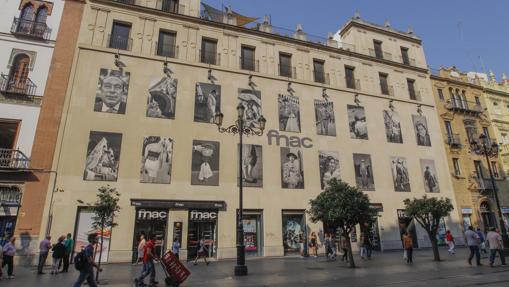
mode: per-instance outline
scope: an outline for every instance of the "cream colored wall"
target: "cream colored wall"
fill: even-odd
[[[215,125],[193,122],[195,82],[206,82],[209,66],[195,62],[201,36],[217,38],[221,53],[221,66],[212,66],[214,75],[221,86],[221,109],[225,116],[224,124],[233,124],[236,111],[238,88],[247,88],[248,74],[255,74],[253,80],[261,91],[263,114],[267,119],[267,130],[278,130],[277,94],[286,93],[288,79],[277,76],[277,51],[292,52],[298,75],[292,86],[300,100],[302,133],[280,133],[290,136],[311,137],[314,147],[303,150],[305,190],[282,189],[280,177],[280,148],[267,145],[267,136],[246,138],[244,142],[263,145],[264,188],[245,188],[245,209],[263,209],[264,250],[266,256],[283,254],[281,214],[282,209],[307,209],[309,200],[320,192],[318,150],[339,151],[341,175],[345,181],[355,185],[352,153],[371,153],[376,190],[368,193],[373,202],[383,203],[384,209],[379,219],[385,248],[400,248],[396,209],[402,209],[404,198],[424,196],[424,184],[419,159],[434,159],[441,192],[433,195],[454,198],[445,155],[438,118],[434,106],[429,78],[408,70],[395,71],[392,67],[359,60],[341,55],[331,60],[330,54],[307,48],[298,50],[289,44],[268,40],[269,44],[251,35],[231,33],[205,26],[196,29],[182,26],[178,21],[170,18],[155,17],[151,20],[142,19],[133,13],[110,7],[110,11],[86,9],[79,49],[72,75],[73,81],[68,92],[68,106],[64,120],[65,128],[60,137],[59,158],[55,161],[58,171],[57,187],[64,189],[64,193],[56,193],[52,234],[57,235],[73,231],[78,200],[91,203],[95,200],[96,189],[108,182],[82,181],[90,130],[123,133],[118,181],[109,183],[121,192],[121,212],[112,235],[110,257],[112,261],[130,261],[135,210],[129,203],[130,198],[215,200],[226,201],[228,210],[219,212],[218,227],[218,258],[235,257],[235,211],[238,205],[236,137],[218,133]],[[142,31],[134,37],[133,52],[121,51],[121,60],[131,74],[126,115],[119,115],[93,112],[98,75],[101,68],[115,69],[113,61],[116,50],[105,48],[104,31],[110,31],[113,19],[119,19],[133,23],[133,31]],[[178,82],[176,120],[146,118],[147,88],[152,77],[162,77],[163,58],[152,55],[153,49],[141,49],[154,40],[159,27],[176,30],[181,58],[168,60]],[[394,105],[400,116],[404,144],[387,143],[383,123],[382,111],[388,108],[390,98],[379,94],[377,83],[379,69],[388,72],[395,82],[414,76],[425,91],[422,110],[427,119],[432,143],[431,147],[417,147],[411,116],[417,113],[417,102],[410,101],[402,87],[394,99]],[[143,138],[148,135],[169,136],[175,140],[171,184],[143,184],[139,182],[139,175]],[[326,92],[334,103],[337,137],[317,136],[314,124],[314,99],[321,99],[322,85],[311,83],[311,72],[306,65],[313,57],[326,59],[326,67],[335,73],[335,79]],[[220,141],[220,186],[203,186],[191,185],[191,169],[192,143],[194,139]],[[366,87],[360,93],[359,99],[366,110],[369,140],[350,140],[346,108],[347,104],[354,104],[354,91],[343,88],[343,64],[356,65],[356,73]],[[394,191],[390,165],[390,156],[406,156],[411,182],[412,193],[398,193]],[[238,70],[238,58],[241,42],[255,46],[261,69],[260,74]],[[187,218],[186,212],[170,212],[169,235],[174,217]],[[448,221],[448,227],[458,234],[456,213]],[[422,246],[426,245],[424,232],[420,231],[418,236]],[[310,224],[312,231],[319,231],[318,224]]]

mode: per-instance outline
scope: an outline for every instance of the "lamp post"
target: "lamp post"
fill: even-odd
[[[252,135],[261,136],[265,128],[266,120],[261,114],[259,118],[257,127],[244,126],[244,116],[245,108],[243,104],[240,102],[237,108],[238,115],[234,125],[224,128],[222,127],[222,123],[224,115],[221,113],[216,113],[214,117],[214,122],[218,127],[218,131],[221,133],[229,133],[234,135],[239,134],[239,164],[238,168],[239,176],[239,211],[237,217],[236,227],[237,235],[236,239],[237,257],[237,264],[234,269],[235,276],[246,276],[248,273],[248,269],[245,263],[245,255],[244,236],[242,218],[243,220],[243,184],[242,161],[242,154],[243,134],[248,136]]]
[[[487,136],[484,133],[479,136],[480,141],[479,143],[473,142],[472,145],[476,153],[484,155],[487,163],[494,196],[497,207],[500,228],[502,235],[505,250],[509,249],[509,239],[502,212],[498,195],[498,191],[496,185],[490,161],[490,157],[495,158],[497,157],[499,152],[499,148],[498,144],[494,142],[490,142]]]

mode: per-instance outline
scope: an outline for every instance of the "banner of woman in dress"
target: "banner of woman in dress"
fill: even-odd
[[[148,117],[170,119],[175,119],[176,106],[177,80],[166,76],[161,78],[162,77],[153,78],[151,82],[148,90],[147,109],[146,116]]]
[[[295,148],[280,147],[281,155],[281,174],[282,188],[297,189],[304,189],[304,176],[303,167],[302,154],[300,150]]]
[[[391,157],[391,168],[393,180],[395,191],[400,192],[410,192],[411,190],[410,186],[408,168],[406,159],[403,157]]]
[[[262,145],[243,144],[242,149],[242,166],[243,186],[254,187],[263,187],[263,170],[262,149]]]
[[[261,92],[251,89],[238,89],[238,99],[239,103],[243,105],[245,110],[243,116],[244,122],[244,126],[253,128],[257,126],[259,117],[262,115]]]
[[[122,138],[122,134],[105,132],[91,131],[90,133],[88,147],[87,149],[86,162],[84,173],[84,180],[109,181],[116,181],[118,176],[118,171],[120,154]]]
[[[196,86],[195,97],[194,122],[213,123],[214,117],[216,113],[221,111],[220,107],[221,105],[221,86],[213,84],[207,83],[197,83]]]
[[[279,130],[289,132],[300,132],[300,113],[299,98],[291,95],[283,95],[279,94],[278,97],[279,121]]]
[[[340,180],[339,153],[332,151],[319,151],[319,163],[320,179],[321,189],[327,189],[329,180],[333,178]]]
[[[169,184],[171,181],[171,173],[173,149],[173,140],[169,138],[157,136],[149,136],[144,138],[142,153],[140,176],[140,182],[145,183],[158,183]]]
[[[219,186],[219,142],[198,140],[193,140],[192,169],[191,184],[198,185]]]
[[[127,100],[130,76],[130,73],[117,70],[113,70],[101,68],[96,92],[94,107],[94,112],[102,112],[118,114],[125,114],[126,110],[126,104]]]
[[[334,112],[333,107],[333,103],[329,101],[321,100],[314,100],[315,116],[315,120],[316,120],[315,124],[317,129],[317,134],[319,135],[336,136],[336,129]]]

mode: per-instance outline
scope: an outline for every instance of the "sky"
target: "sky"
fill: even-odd
[[[354,15],[355,11],[359,11],[362,19],[374,23],[383,25],[386,20],[390,21],[392,27],[396,29],[406,31],[409,26],[413,27],[414,33],[422,39],[428,65],[432,68],[455,66],[462,71],[488,72],[491,68],[499,81],[504,72],[509,78],[509,1],[503,0],[429,0],[425,1],[405,0],[294,0],[202,0],[202,2],[218,8],[222,5],[231,5],[233,10],[246,16],[260,17],[262,21],[264,15],[270,15],[274,26],[295,29],[297,24],[301,24],[305,32],[316,35],[326,37],[328,32],[335,32]]]

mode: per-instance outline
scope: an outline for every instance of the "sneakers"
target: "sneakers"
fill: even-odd
[[[15,279],[15,276],[13,275],[11,275],[6,278],[10,279]]]

